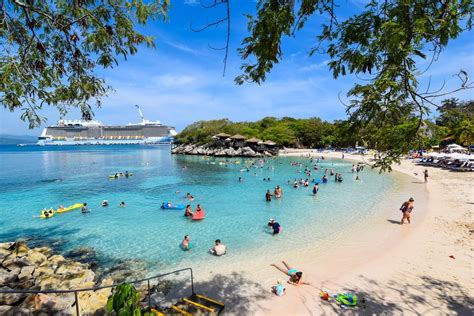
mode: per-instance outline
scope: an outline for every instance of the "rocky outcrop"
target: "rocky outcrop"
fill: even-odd
[[[0,243],[0,290],[18,290],[27,289],[44,290],[48,289],[63,290],[89,288],[98,285],[111,285],[114,281],[109,278],[103,280],[98,284],[98,278],[88,264],[78,262],[67,259],[60,255],[54,255],[50,248],[44,247],[29,249],[24,242],[10,243]],[[4,315],[29,314],[75,314],[74,294],[38,294],[8,293],[0,295],[0,314]],[[91,291],[79,292],[78,296],[81,314],[89,314],[100,313],[106,305],[107,299],[111,293],[111,289],[104,289],[95,292]]]
[[[180,145],[172,149],[172,154],[202,155],[210,156],[227,157],[270,157],[276,155],[276,153],[273,153],[269,150],[255,150],[247,146],[235,148],[231,147],[212,147],[208,145],[202,145],[200,146],[196,145],[188,144],[186,145]]]

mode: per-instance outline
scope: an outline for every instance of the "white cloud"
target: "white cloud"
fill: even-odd
[[[200,0],[184,0],[184,4],[186,5],[195,6],[200,4]]]
[[[153,77],[151,80],[156,86],[160,86],[169,88],[170,87],[179,87],[184,89],[188,88],[184,86],[188,86],[196,81],[196,77],[189,75],[185,75],[173,74],[169,73],[167,74]]]

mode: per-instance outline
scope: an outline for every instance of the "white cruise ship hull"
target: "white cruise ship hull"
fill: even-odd
[[[143,145],[150,144],[171,144],[174,138],[170,137],[152,137],[154,138],[138,139],[118,139],[114,140],[106,139],[91,139],[79,140],[69,139],[60,140],[46,139],[42,139],[37,142],[37,145],[42,146],[62,146],[85,145],[128,145],[139,144]]]

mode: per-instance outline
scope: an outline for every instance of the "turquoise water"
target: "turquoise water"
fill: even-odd
[[[266,161],[261,167],[256,159],[248,172],[239,170],[246,164],[244,159],[227,159],[228,164],[220,164],[223,158],[204,159],[196,156],[173,156],[168,146],[102,146],[49,148],[0,146],[0,216],[0,242],[26,237],[36,241],[56,241],[64,252],[82,246],[92,247],[104,259],[141,259],[155,267],[180,266],[202,262],[211,256],[205,251],[212,246],[215,239],[220,238],[229,248],[229,252],[238,260],[239,255],[251,251],[263,253],[272,245],[271,252],[283,252],[308,243],[316,244],[325,238],[343,230],[354,222],[373,215],[374,196],[382,196],[397,184],[393,177],[366,168],[360,175],[362,181],[355,181],[351,170],[352,162],[326,159],[318,164],[319,169],[313,177],[320,178],[326,168],[333,168],[344,176],[344,183],[335,183],[331,176],[328,184],[321,184],[317,197],[312,196],[312,187],[293,189],[287,180],[305,178],[304,165],[312,167],[307,158],[294,158],[284,157]],[[187,220],[181,210],[160,210],[161,201],[186,204],[185,195],[188,191],[194,196],[193,209],[199,202],[206,211],[206,220],[198,222]],[[40,214],[40,209],[87,202],[92,213],[84,215],[78,210],[56,216],[46,220],[32,217]],[[277,184],[283,188],[283,199],[265,202],[265,193],[268,188],[272,191]],[[282,235],[272,236],[266,226],[269,217],[275,218],[282,225]],[[185,253],[177,247],[185,234],[191,235],[193,250]],[[107,175],[127,170],[135,175],[127,179],[109,180]],[[100,207],[100,202],[106,198],[111,205],[106,208]],[[291,162],[303,162],[303,167],[291,166]],[[126,208],[118,208],[121,201],[126,201]],[[242,183],[237,182],[239,177],[244,178]],[[262,181],[270,176],[270,182]]]

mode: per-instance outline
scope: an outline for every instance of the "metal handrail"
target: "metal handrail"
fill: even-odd
[[[7,290],[0,290],[0,294],[58,294],[74,293],[75,298],[75,302],[71,306],[76,306],[76,312],[77,316],[81,316],[80,315],[78,300],[78,293],[88,291],[96,291],[109,288],[114,288],[124,283],[119,283],[105,286],[100,286],[91,288],[87,288],[68,290],[17,290],[13,289]],[[173,274],[189,270],[191,278],[191,290],[193,295],[195,294],[194,289],[194,285],[193,272],[192,268],[184,268],[181,269],[162,274],[139,280],[128,282],[123,282],[134,284],[141,283],[147,281],[148,291],[148,309],[150,309],[151,302],[150,285],[150,280],[161,278]]]

